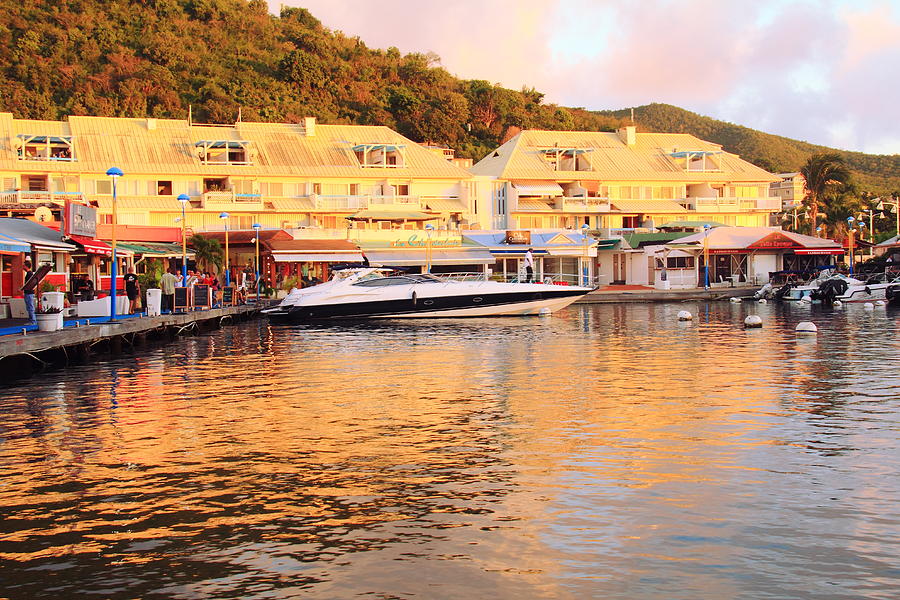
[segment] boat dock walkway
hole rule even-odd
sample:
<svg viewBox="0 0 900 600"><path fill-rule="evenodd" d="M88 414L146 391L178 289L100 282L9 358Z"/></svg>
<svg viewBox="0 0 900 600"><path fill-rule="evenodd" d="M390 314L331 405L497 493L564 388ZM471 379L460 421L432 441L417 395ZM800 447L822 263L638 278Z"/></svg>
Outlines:
<svg viewBox="0 0 900 600"><path fill-rule="evenodd" d="M698 300L726 300L732 297L750 297L759 289L759 285L735 287L714 287L707 290L700 288L661 290L646 286L628 285L610 285L591 292L575 302L583 304L633 302L637 303L656 302L674 302Z"/></svg>
<svg viewBox="0 0 900 600"><path fill-rule="evenodd" d="M57 331L43 332L32 330L0 335L0 385L30 376L37 370L47 367L86 362L92 354L107 352L118 353L126 346L135 347L145 344L148 338L170 340L182 334L217 328L227 324L254 317L264 305L247 304L155 316L123 315L114 321L104 318L81 319L73 321L66 321L66 327Z"/></svg>

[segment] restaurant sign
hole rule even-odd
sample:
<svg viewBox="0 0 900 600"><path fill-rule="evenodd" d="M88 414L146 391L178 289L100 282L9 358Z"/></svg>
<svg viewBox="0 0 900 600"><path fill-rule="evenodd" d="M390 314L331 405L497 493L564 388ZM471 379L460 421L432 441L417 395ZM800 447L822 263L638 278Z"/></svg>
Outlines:
<svg viewBox="0 0 900 600"><path fill-rule="evenodd" d="M64 226L64 236L77 235L92 238L96 238L97 216L97 209L83 204L67 201L65 205Z"/></svg>
<svg viewBox="0 0 900 600"><path fill-rule="evenodd" d="M528 230L508 230L506 233L505 244L531 245L531 232Z"/></svg>
<svg viewBox="0 0 900 600"><path fill-rule="evenodd" d="M397 248L425 248L429 245L434 248L443 247L456 247L462 245L462 240L461 236L455 235L450 237L442 236L438 238L430 239L427 234L413 233L409 237L391 241L388 247Z"/></svg>
<svg viewBox="0 0 900 600"><path fill-rule="evenodd" d="M784 249L797 247L797 243L790 238L778 232L775 232L767 236L748 246L749 249Z"/></svg>

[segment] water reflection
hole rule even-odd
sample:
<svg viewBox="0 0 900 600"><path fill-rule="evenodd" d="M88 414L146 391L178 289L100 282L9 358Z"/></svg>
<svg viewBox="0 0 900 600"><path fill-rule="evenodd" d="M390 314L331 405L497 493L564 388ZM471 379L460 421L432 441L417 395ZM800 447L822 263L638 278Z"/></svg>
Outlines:
<svg viewBox="0 0 900 600"><path fill-rule="evenodd" d="M661 304L576 307L551 318L378 322L276 327L258 321L91 366L80 372L56 372L3 392L0 436L0 579L11 597L269 598L305 594L321 597L491 597L750 598L891 597L900 581L896 414L900 376L888 366L900 358L896 313L752 305ZM820 327L816 338L797 338L792 327L811 316ZM748 313L764 317L763 329L743 330ZM677 322L676 313L684 308L695 314L694 322Z"/></svg>

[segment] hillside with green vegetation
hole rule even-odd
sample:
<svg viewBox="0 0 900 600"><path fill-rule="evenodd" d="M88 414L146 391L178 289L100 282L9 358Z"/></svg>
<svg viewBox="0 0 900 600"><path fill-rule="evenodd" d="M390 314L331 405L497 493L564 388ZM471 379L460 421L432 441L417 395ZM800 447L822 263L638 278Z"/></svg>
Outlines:
<svg viewBox="0 0 900 600"><path fill-rule="evenodd" d="M457 79L441 67L435 54L401 54L396 48L370 49L360 39L327 29L304 8L284 8L278 16L269 14L265 0L65 0L43 1L0 0L0 71L0 109L21 118L58 120L78 114L129 117L187 118L189 106L196 122L230 123L240 118L249 121L299 122L304 116L314 116L326 123L375 124L388 126L416 141L443 144L457 149L457 155L477 160L523 128L610 131L629 121L630 111L596 112L561 107L543 102L543 94L535 89L511 90L486 81ZM688 132L715 142L774 172L797 170L807 156L822 148L706 118L671 106L655 104L634 109L639 130ZM870 191L900 189L898 158L847 152L847 162Z"/></svg>

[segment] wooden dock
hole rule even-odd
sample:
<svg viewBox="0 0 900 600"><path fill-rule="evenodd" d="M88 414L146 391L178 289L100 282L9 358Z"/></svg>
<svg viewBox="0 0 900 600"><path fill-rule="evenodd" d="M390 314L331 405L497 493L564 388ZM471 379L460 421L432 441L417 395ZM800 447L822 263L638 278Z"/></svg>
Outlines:
<svg viewBox="0 0 900 600"><path fill-rule="evenodd" d="M107 321L66 327L58 331L48 332L30 331L26 333L0 336L0 386L28 377L42 369L83 363L88 361L92 355L121 352L124 347L138 347L144 345L148 339L171 340L179 336L217 328L255 317L263 307L251 304L148 317L122 318L114 322Z"/></svg>

